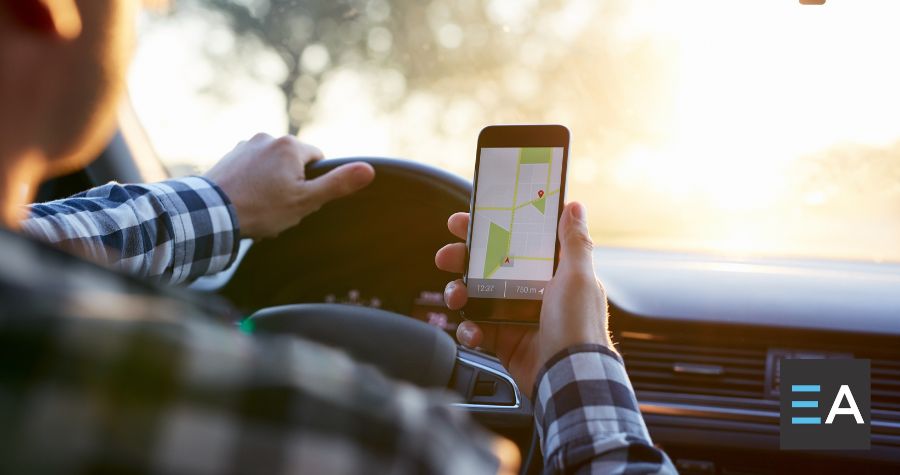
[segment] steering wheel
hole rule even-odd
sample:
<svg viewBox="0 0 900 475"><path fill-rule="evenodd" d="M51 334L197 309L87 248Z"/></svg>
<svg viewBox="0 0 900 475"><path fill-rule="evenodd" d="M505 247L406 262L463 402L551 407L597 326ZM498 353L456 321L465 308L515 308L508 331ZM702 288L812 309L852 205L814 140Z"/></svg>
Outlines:
<svg viewBox="0 0 900 475"><path fill-rule="evenodd" d="M434 254L442 245L457 240L446 228L447 218L454 212L467 211L472 185L459 177L429 166L398 159L361 157L319 161L307 166L307 177L315 178L341 165L355 161L366 161L374 167L377 176L370 186L348 197L331 202L276 238L255 243L246 254L232 277L221 291L229 300L247 313L266 307L306 302L344 301L348 303L370 303L375 298L380 307L406 315L411 315L414 301L425 291L436 292L436 308L440 308L442 288L455 276L437 270L434 265Z"/></svg>
<svg viewBox="0 0 900 475"><path fill-rule="evenodd" d="M374 167L377 177L369 187L351 196L327 204L293 228L272 239L257 242L246 252L227 284L219 291L251 317L256 332L295 334L345 350L358 360L378 366L387 375L423 386L443 386L461 394L461 405L487 426L519 443L523 450L528 450L533 420L531 406L496 358L459 347L441 329L408 317L422 290L430 290L439 297L436 308L441 308L440 294L445 284L456 276L435 269L434 254L442 245L456 240L445 227L450 214L467 210L472 184L456 176L429 166L398 159L361 157L318 161L307 167L307 176L313 179L339 166L354 161L365 161ZM355 293L358 297L354 305L322 304L326 297ZM382 309L367 307L377 297Z"/></svg>

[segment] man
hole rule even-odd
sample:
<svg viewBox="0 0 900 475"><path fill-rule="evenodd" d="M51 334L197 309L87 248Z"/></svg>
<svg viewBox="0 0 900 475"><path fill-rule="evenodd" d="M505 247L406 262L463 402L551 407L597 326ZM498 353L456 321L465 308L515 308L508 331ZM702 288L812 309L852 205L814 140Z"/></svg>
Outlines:
<svg viewBox="0 0 900 475"><path fill-rule="evenodd" d="M321 473L395 472L484 473L515 470L516 455L508 442L489 436L448 405L445 396L394 383L335 352L292 338L252 338L213 321L230 312L224 304L197 300L177 289L158 287L108 271L18 235L24 208L40 179L85 165L110 137L137 6L127 0L0 0L0 149L0 260L0 459L8 472ZM460 326L461 341L492 349L500 355L522 389L535 388L536 417L549 472L653 472L674 470L663 453L652 447L622 365L606 335L606 298L593 273L584 208L570 203L560 221L561 259L558 272L547 289L540 329L527 331L501 327ZM317 207L293 195L283 215L255 222L274 203L228 195L262 192L256 187L228 189L229 174L210 173L208 179L101 191L134 210L157 209L162 221L142 229L149 235L171 232L176 245L148 259L124 246L123 260L132 259L170 281L192 275L195 263L208 254L188 250L194 245L221 257L234 252L235 231L264 221L277 227L259 226L262 235L277 232ZM335 198L365 184L372 176L366 166L353 166L353 171L320 184ZM463 263L459 242L439 250L435 262L444 269L458 273ZM302 171L303 147L285 138L273 154L295 159ZM458 281L447 286L446 300L453 309L463 304L465 291ZM468 217L455 214L449 221L450 230L460 237ZM91 210L90 191L72 214ZM259 203L256 212L242 213L237 203ZM179 238L178 231L217 238L193 240ZM301 174L291 183L306 183Z"/></svg>

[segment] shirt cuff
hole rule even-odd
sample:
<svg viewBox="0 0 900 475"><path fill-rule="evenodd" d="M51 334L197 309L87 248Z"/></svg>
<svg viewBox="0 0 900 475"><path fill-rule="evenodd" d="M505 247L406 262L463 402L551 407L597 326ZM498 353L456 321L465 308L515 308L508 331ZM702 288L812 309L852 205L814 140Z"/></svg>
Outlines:
<svg viewBox="0 0 900 475"><path fill-rule="evenodd" d="M598 441L615 436L641 439L649 443L650 438L640 412L636 398L621 358L616 352L602 345L586 344L565 349L550 359L539 373L534 393L536 424L546 461L556 459L555 454L573 441L593 440Z"/></svg>
<svg viewBox="0 0 900 475"><path fill-rule="evenodd" d="M217 273L229 267L237 257L240 241L239 224L234 206L225 193L213 182L205 177L190 176L177 179L172 179L146 186L157 189L156 195L169 210L174 236L172 283L191 281L202 276Z"/></svg>

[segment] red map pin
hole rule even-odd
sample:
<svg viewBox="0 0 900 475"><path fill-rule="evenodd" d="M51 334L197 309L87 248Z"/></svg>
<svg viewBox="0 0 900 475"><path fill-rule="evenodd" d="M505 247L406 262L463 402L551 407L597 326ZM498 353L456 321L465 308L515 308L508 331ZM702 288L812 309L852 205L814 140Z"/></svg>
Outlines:
<svg viewBox="0 0 900 475"><path fill-rule="evenodd" d="M544 190L539 190L538 193L539 198L542 198L544 194Z"/></svg>

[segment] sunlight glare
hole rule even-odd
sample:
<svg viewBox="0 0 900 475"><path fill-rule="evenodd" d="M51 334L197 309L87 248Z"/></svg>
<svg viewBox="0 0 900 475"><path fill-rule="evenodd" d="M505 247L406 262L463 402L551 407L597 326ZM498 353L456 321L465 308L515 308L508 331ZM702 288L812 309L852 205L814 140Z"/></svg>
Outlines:
<svg viewBox="0 0 900 475"><path fill-rule="evenodd" d="M688 192L705 195L716 207L726 210L761 209L771 205L778 194L791 193L783 179L787 165L798 158L844 142L885 146L897 138L900 121L900 95L884 93L900 85L900 64L870 47L871 43L900 44L900 30L893 25L900 13L900 2L830 2L826 8L817 9L779 1L729 2L712 0L688 2L692 8L703 2L702 15L678 2L637 3L631 19L641 24L641 32L677 44L677 106L668 142L653 148L640 146L621 158L616 173L618 180L638 179L675 197ZM736 243L737 231L725 239ZM814 200L818 204L825 198L820 193ZM847 88L862 82L864 87Z"/></svg>
<svg viewBox="0 0 900 475"><path fill-rule="evenodd" d="M420 161L471 178L478 130L492 122L559 122L573 127L568 197L586 202L597 243L739 253L899 259L900 227L884 218L900 212L889 175L900 139L900 65L893 52L900 43L900 0L828 0L824 6L802 6L795 0L562 0L547 7L537 0L470 2L487 23L465 22L466 16L453 16L452 4L434 0L425 8L440 52L404 45L404 33L375 25L365 33L365 49L378 58L397 53L416 55L469 54L476 61L480 52L515 39L515 48L482 73L434 66L437 79L422 83L398 65L341 64L341 55L317 43L307 45L299 61L307 73L293 87L315 101L308 112L303 105L299 136L332 156L394 156ZM156 24L142 39L130 82L133 103L157 149L166 162L208 166L237 142L259 130L276 134L288 131L285 102L277 83L284 67L262 67L278 55L261 47L254 63L217 71L200 46L212 39L215 55L232 48L234 39L222 38L217 25L204 24L189 12ZM369 1L365 14L379 22L411 5ZM566 70L551 80L534 73L538 63ZM209 93L208 86L221 80L228 88L224 96ZM886 192L865 194L865 187Z"/></svg>

